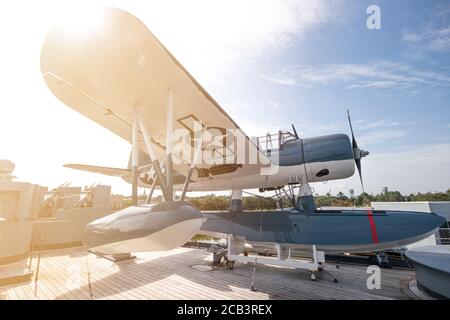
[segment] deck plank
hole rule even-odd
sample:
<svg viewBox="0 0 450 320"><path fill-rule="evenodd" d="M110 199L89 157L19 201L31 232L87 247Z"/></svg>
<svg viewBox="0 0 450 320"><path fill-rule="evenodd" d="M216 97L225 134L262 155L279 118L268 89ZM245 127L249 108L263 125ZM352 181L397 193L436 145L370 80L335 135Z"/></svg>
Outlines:
<svg viewBox="0 0 450 320"><path fill-rule="evenodd" d="M403 270L381 269L381 290L369 290L366 285L367 275L365 266L341 264L338 270L334 264L325 264L324 268L340 281L335 284L327 274L321 273L317 282L310 281L309 271L257 265L254 283L256 290L251 291L253 264L236 263L234 269L228 270L223 267L215 267L210 271L198 271L191 266L201 264L207 265L211 263L211 254L201 249L181 248L161 253L138 253L136 259L123 261L116 263L87 252L82 248L69 248L42 252L37 294L34 294L34 281L18 285L0 288L4 299L90 299L86 261L87 256L94 299L223 299L227 300L264 299L409 299L416 297L408 292L408 281L414 277L413 271Z"/></svg>

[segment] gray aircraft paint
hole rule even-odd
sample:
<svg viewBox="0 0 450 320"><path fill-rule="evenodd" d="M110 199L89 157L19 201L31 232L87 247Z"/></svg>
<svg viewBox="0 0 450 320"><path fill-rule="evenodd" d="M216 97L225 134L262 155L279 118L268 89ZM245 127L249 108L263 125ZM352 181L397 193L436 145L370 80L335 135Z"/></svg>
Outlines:
<svg viewBox="0 0 450 320"><path fill-rule="evenodd" d="M439 299L450 299L450 247L447 245L434 245L430 246L420 247L407 250L405 254L412 261L415 268L416 279L418 287L427 293Z"/></svg>
<svg viewBox="0 0 450 320"><path fill-rule="evenodd" d="M238 235L251 242L272 243L279 243L289 246L309 246L314 244L323 250L357 252L369 249L380 250L401 244L407 244L423 238L443 223L443 219L435 214L411 212L373 212L372 217L375 224L378 239L374 244L373 233L367 210L328 212L324 211L308 212L292 210L253 212L201 212L187 202L168 202L154 205L139 207L131 207L90 223L86 229L85 243L90 247L101 247L110 244L126 243L132 239L147 238L174 225L193 219L206 218L199 232ZM280 167L298 166L312 164L330 164L342 161L353 160L353 150L349 137L343 133L319 137L290 140L281 145L279 149L269 150L271 160L278 159ZM144 165L148 158L143 152L140 156L140 165ZM177 182L184 182L183 175L178 175ZM320 165L315 170L323 169ZM122 249L127 247L118 245ZM130 246L129 251L134 251Z"/></svg>
<svg viewBox="0 0 450 320"><path fill-rule="evenodd" d="M204 218L199 210L186 201L179 201L175 202L165 202L144 206L134 206L126 208L109 215L93 221L86 226L83 242L89 247L97 247L112 243L149 236L173 225L177 223L183 222L194 219Z"/></svg>
<svg viewBox="0 0 450 320"><path fill-rule="evenodd" d="M272 242L290 245L310 245L315 244L323 249L328 248L339 247L346 252L358 251L368 248L375 250L399 243L409 243L426 236L445 222L443 218L437 215L429 213L394 211L373 212L372 216L375 224L378 241L374 243L373 233L367 211L337 211L331 212L323 211L304 213L293 210L253 212L201 212L187 202L171 202L140 207L130 207L106 217L91 222L86 228L84 243L91 248L99 248L110 243L120 243L128 240L148 237L173 225L192 219L206 218L200 229L204 232L236 235L244 237L249 241L258 242ZM134 251L131 247L127 251Z"/></svg>
<svg viewBox="0 0 450 320"><path fill-rule="evenodd" d="M100 247L109 243L118 243L150 236L173 225L192 219L206 218L199 232L237 235L245 237L249 242L276 243L293 246L304 246L317 245L323 250L358 252L369 249L379 250L402 244L408 244L425 237L444 222L442 218L434 214L413 212L373 211L373 220L375 224L378 241L374 243L368 212L364 210L331 212L324 211L306 212L292 210L253 212L202 212L187 202L172 202L140 207L131 207L90 223L86 229L85 243L90 247ZM276 158L278 152L280 166L286 167L306 164L334 162L353 160L353 151L349 137L344 134L331 135L306 139L289 140L278 149L271 150L271 157ZM185 180L179 174L180 182ZM145 161L144 155L141 159Z"/></svg>
<svg viewBox="0 0 450 320"><path fill-rule="evenodd" d="M307 163L323 162L353 159L353 152L350 139L346 134L335 134L304 139L297 139L286 142L281 148L270 151L270 158L277 164L281 166L288 166L301 165Z"/></svg>
<svg viewBox="0 0 450 320"><path fill-rule="evenodd" d="M374 243L368 212L362 210L329 212L322 211L307 213L285 210L286 211L240 212L232 213L228 212L202 213L207 219L201 229L206 231L240 235L245 236L247 240L258 242L269 242L314 245L359 245L370 244ZM445 221L437 215L428 213L395 211L372 211L372 215L376 228L376 232L379 243L390 242L411 238L424 234L439 227Z"/></svg>

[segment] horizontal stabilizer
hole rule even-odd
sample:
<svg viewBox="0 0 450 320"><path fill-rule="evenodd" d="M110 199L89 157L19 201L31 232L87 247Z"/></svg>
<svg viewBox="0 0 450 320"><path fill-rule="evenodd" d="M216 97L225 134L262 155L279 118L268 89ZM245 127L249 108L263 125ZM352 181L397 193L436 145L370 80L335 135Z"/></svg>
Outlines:
<svg viewBox="0 0 450 320"><path fill-rule="evenodd" d="M129 169L116 168L97 166L92 165L76 164L66 164L63 166L68 168L85 171L102 174L110 176L120 177L124 177L132 175L131 174L131 170Z"/></svg>

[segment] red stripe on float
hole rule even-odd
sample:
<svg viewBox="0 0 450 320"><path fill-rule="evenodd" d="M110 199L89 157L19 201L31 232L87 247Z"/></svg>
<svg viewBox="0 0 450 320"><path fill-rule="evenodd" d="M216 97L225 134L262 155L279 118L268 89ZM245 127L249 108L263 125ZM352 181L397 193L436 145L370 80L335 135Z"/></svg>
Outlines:
<svg viewBox="0 0 450 320"><path fill-rule="evenodd" d="M376 226L373 216L372 211L370 210L368 210L368 217L370 224L372 239L373 243L378 243L379 241L377 233Z"/></svg>

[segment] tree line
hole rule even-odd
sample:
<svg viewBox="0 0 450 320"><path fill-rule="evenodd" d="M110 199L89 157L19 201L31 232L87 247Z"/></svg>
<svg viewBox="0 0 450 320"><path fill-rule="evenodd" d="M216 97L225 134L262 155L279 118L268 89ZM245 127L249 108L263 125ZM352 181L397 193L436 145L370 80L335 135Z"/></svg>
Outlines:
<svg viewBox="0 0 450 320"><path fill-rule="evenodd" d="M345 207L359 207L370 206L370 202L394 202L417 201L450 201L450 188L445 192L432 192L411 194L405 195L397 191L391 191L385 186L380 193L374 194L362 193L358 195L351 189L348 195L340 192L334 195L329 192L324 195L314 194L315 202L318 207L328 206ZM230 197L222 195L209 194L202 196L185 198L201 210L229 210ZM261 196L243 196L243 207L247 210L271 210L277 208L277 199ZM131 206L131 198L126 198L123 203L123 207ZM283 206L288 207L292 206L288 199L283 199ZM154 198L152 202L158 202L162 201L161 195ZM139 197L139 201L144 201L146 197L144 194Z"/></svg>
<svg viewBox="0 0 450 320"><path fill-rule="evenodd" d="M362 193L356 196L353 190L350 189L349 196L339 191L334 197L330 192L325 195L316 195L316 204L319 206L354 206L358 207L370 205L371 202L399 202L422 201L450 201L450 188L445 192L441 192L413 193L405 195L398 191L391 191L385 186L380 193L374 194Z"/></svg>
<svg viewBox="0 0 450 320"><path fill-rule="evenodd" d="M445 192L433 192L410 194L405 195L397 191L391 191L385 186L380 193L374 194L362 193L356 196L353 190L350 190L349 195L339 192L334 196L330 192L324 195L315 194L315 202L318 207L327 206L357 207L370 206L370 202L395 202L418 201L450 201L450 188ZM202 210L227 210L229 206L230 196L221 196L210 194L204 196L188 198L189 201ZM246 210L268 210L277 208L277 201L273 197L272 199L256 196L243 196L243 205ZM288 201L284 199L283 204L286 208L290 206Z"/></svg>

